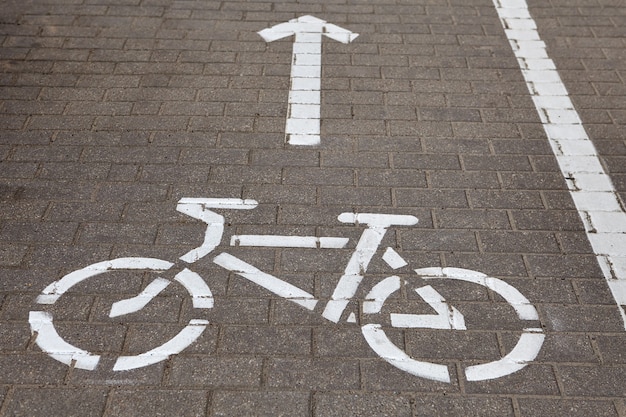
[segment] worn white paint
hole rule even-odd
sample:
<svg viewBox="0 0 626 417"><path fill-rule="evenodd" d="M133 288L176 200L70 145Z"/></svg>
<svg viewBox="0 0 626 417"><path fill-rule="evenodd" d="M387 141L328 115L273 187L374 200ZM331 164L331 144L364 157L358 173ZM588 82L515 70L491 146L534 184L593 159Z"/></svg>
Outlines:
<svg viewBox="0 0 626 417"><path fill-rule="evenodd" d="M94 370L97 366L100 360L100 356L78 348L70 344L60 337L53 324L53 318L50 313L41 311L31 311L29 314L29 321L32 334L37 333L35 341L40 349L56 360L69 366L73 363L76 368L88 370Z"/></svg>
<svg viewBox="0 0 626 417"><path fill-rule="evenodd" d="M430 268L415 269L416 273L426 280L443 279L449 279L470 282L486 287L502 297L516 312L520 320L533 321L539 321L538 312L528 299L515 288L509 284L497 278L489 277L485 274L475 271L458 268L444 268L434 267ZM544 342L545 336L540 328L525 328L518 342L511 352L499 360L466 368L465 373L468 381L477 381L493 379L516 372L523 368L536 358Z"/></svg>
<svg viewBox="0 0 626 417"><path fill-rule="evenodd" d="M31 310L29 317L32 332L37 334L35 341L39 347L51 357L70 366L74 363L74 367L93 371L98 365L100 356L74 346L65 341L55 330L52 313ZM48 286L37 299L38 304L53 304L67 291L84 280L110 271L121 270L142 270L163 271L173 267L172 263L157 258L119 258L94 264L69 274ZM114 366L115 371L128 370L150 365L166 359L171 355L178 353L195 341L205 329L209 321L198 319L194 319L173 338L156 348L138 355L119 357ZM158 276L136 296L113 303L109 316L115 317L136 312L143 308L172 282ZM206 309L213 307L213 297L209 288L199 275L185 268L175 276L175 280L184 286L192 297L193 308Z"/></svg>
<svg viewBox="0 0 626 417"><path fill-rule="evenodd" d="M158 277L151 282L141 293L134 297L118 301L113 303L109 315L111 318L136 312L140 310L144 307L155 297L171 283L169 280Z"/></svg>
<svg viewBox="0 0 626 417"><path fill-rule="evenodd" d="M258 203L254 200L246 200L230 198L183 198L178 202L177 211L203 221L207 224L204 241L201 246L192 250L179 258L185 262L192 263L205 256L216 248L220 244L223 234L225 217L209 209L227 209L246 210L255 208Z"/></svg>
<svg viewBox="0 0 626 417"><path fill-rule="evenodd" d="M346 321L349 323L357 323L357 321L356 316L354 312L353 312L349 314L349 316Z"/></svg>
<svg viewBox="0 0 626 417"><path fill-rule="evenodd" d="M336 323L340 320L342 314L349 302L354 296L372 258L382 241L388 227L395 225L402 225L406 226L417 224L418 219L413 216L370 213L348 213L341 213L338 217L339 222L368 226L363 232L347 265L345 270L323 312L323 317Z"/></svg>
<svg viewBox="0 0 626 417"><path fill-rule="evenodd" d="M93 276L112 270L136 270L145 269L157 271L163 271L169 269L173 264L169 262L158 259L150 258L118 258L109 261L105 261L93 264L81 269L68 274L47 286L37 298L37 303L42 304L52 304L69 289L75 285Z"/></svg>
<svg viewBox="0 0 626 417"><path fill-rule="evenodd" d="M141 354L129 356L120 356L116 361L113 368L114 371L123 371L135 369L154 364L167 359L172 355L179 353L198 339L205 329L209 322L206 320L192 319L177 335L160 346L149 351Z"/></svg>
<svg viewBox="0 0 626 417"><path fill-rule="evenodd" d="M162 291L170 285L171 281L157 276L140 294L134 297L118 301L113 303L108 317L115 317L136 312L140 310L144 307ZM212 294L208 286L200 276L187 268L175 275L175 281L179 282L188 292L192 298L192 304L194 308L209 309L213 307L214 301Z"/></svg>
<svg viewBox="0 0 626 417"><path fill-rule="evenodd" d="M455 308L447 303L443 297L435 289L430 286L425 286L415 289L415 292L427 303L432 307L436 314L406 314L390 313L390 317L392 326L398 328L425 328L451 330L466 330L464 318L462 314ZM363 310L364 314L376 314L380 312L384 303L389 296L401 288L401 279L397 276L392 276L386 278L378 283L370 290L363 303Z"/></svg>
<svg viewBox="0 0 626 417"><path fill-rule="evenodd" d="M196 273L185 268L184 270L180 272L175 276L175 280L184 286L192 298L192 304L194 308L209 309L213 307L214 303L214 299L211 290L203 279Z"/></svg>
<svg viewBox="0 0 626 417"><path fill-rule="evenodd" d="M370 291L363 302L363 314L376 314L380 312L385 301L390 295L401 288L401 279L397 276L390 276L377 283Z"/></svg>
<svg viewBox="0 0 626 417"><path fill-rule="evenodd" d="M263 272L251 265L227 253L223 253L214 258L214 262L224 268L241 276L281 297L293 302L307 309L314 310L318 300L314 296L299 288L269 274Z"/></svg>
<svg viewBox="0 0 626 417"><path fill-rule="evenodd" d="M354 40L359 35L312 16L302 16L260 31L259 35L268 43L276 40L295 35L292 54L290 90L288 101L288 112L285 131L285 138L288 143L294 145L318 145L320 140L321 71L322 58L322 35L346 44Z"/></svg>
<svg viewBox="0 0 626 417"><path fill-rule="evenodd" d="M386 335L379 324L368 324L361 327L362 333L370 347L384 360L393 366L415 376L446 383L451 383L448 367L444 365L415 360L409 356L402 350L393 344Z"/></svg>
<svg viewBox="0 0 626 417"><path fill-rule="evenodd" d="M519 319L533 321L540 320L536 309L524 295L519 292L516 288L505 282L496 278L490 277L483 273L471 270L456 268L447 268L433 267L417 269L414 271L425 280L440 279L449 279L470 282L483 286L493 291L501 296L507 302L511 305L517 314Z"/></svg>
<svg viewBox="0 0 626 417"><path fill-rule="evenodd" d="M518 342L511 352L499 360L477 365L470 366L464 369L467 381L480 381L498 378L518 371L536 358L542 346L545 337L540 328L525 328ZM449 279L470 282L489 288L507 301L517 313L519 320L538 321L538 312L519 291L505 282L476 271L457 268L444 268L434 267L414 270L424 280ZM389 363L405 371L417 376L443 382L451 382L446 366L415 360L411 358L388 339L380 324L362 325L362 332L368 343L376 353ZM390 313L392 328L426 328L446 330L466 330L464 317L457 309L449 305L443 297L430 286L423 286L415 290L438 314L432 315L398 314ZM363 314L380 314L384 302L395 292L401 288L401 279L392 275L375 285L367 296L363 304Z"/></svg>
<svg viewBox="0 0 626 417"><path fill-rule="evenodd" d="M574 202L585 225L586 232L609 288L616 302L626 330L626 215L624 204L603 167L597 152L587 133L552 60L548 56L546 45L541 41L536 24L529 11L526 0L493 0L507 37L516 57L558 163L567 183Z"/></svg>
<svg viewBox="0 0 626 417"><path fill-rule="evenodd" d="M231 246L267 247L300 248L324 248L337 249L344 248L349 241L349 238L333 237L297 236L271 235L233 235L230 242Z"/></svg>
<svg viewBox="0 0 626 417"><path fill-rule="evenodd" d="M454 307L449 305L443 297L435 289L430 286L424 286L415 289L415 292L438 314L405 314L391 313L390 316L392 326L398 328L426 328L448 330L466 330L464 316Z"/></svg>
<svg viewBox="0 0 626 417"><path fill-rule="evenodd" d="M466 379L469 381L480 381L494 379L511 374L520 370L523 368L538 355L543 343L545 336L540 328L525 328L517 344L509 353L499 360L483 364L468 366L465 370Z"/></svg>
<svg viewBox="0 0 626 417"><path fill-rule="evenodd" d="M390 246L385 251L383 255L383 260L393 269L398 269L409 264L394 250Z"/></svg>

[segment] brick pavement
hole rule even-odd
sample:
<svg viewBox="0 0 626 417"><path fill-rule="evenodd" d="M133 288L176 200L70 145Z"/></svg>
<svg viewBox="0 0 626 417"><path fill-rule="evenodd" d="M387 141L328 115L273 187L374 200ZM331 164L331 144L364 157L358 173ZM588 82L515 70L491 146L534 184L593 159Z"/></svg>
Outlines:
<svg viewBox="0 0 626 417"><path fill-rule="evenodd" d="M300 415L305 416L626 416L626 333L574 206L491 0L372 0L307 2L134 0L59 0L20 2L4 1L0 20L0 416ZM507 303L483 286L453 281L432 285L465 316L467 331L421 329L390 332L390 338L416 359L447 365L451 384L412 376L389 365L371 350L354 323L332 323L273 294L202 258L191 267L209 283L216 305L205 316L211 322L196 343L165 361L130 371L112 371L117 356L138 354L165 342L197 314L182 288L168 288L138 313L114 320L107 316L112 302L138 294L156 275L147 271L114 271L79 284L50 308L59 334L70 343L103 356L95 371L64 365L42 352L28 326L29 311L37 310L36 297L48 284L90 264L119 257L151 257L172 261L202 242L205 224L175 211L182 197L230 197L254 199L260 203L255 210L226 212L226 234L277 234L351 237L351 249L363 228L338 223L337 214L348 211L411 214L421 220L416 227L390 229L383 244L396 248L413 268L451 266L481 271L514 285L537 309L546 341L536 359L519 372L489 381L467 381L465 367L499 359L515 346L523 327ZM626 6L620 0L530 0L529 9L590 136L623 201L626 197ZM255 32L308 13L360 34L352 44L323 40L321 146L295 147L284 144L292 40L265 43ZM228 248L226 239L220 248L309 292L321 300L328 300L349 256L349 249ZM361 301L376 281L392 273L376 256L357 296ZM426 302L413 300L414 313L429 314ZM395 273L407 278L415 276L407 266Z"/></svg>

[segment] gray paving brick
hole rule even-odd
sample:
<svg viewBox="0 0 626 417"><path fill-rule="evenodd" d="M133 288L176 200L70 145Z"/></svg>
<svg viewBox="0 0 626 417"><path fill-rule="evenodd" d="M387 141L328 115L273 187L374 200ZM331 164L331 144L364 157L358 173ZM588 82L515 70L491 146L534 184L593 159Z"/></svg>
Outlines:
<svg viewBox="0 0 626 417"><path fill-rule="evenodd" d="M76 222L50 222L46 223L42 222L38 223L12 221L10 222L4 222L2 229L0 231L0 241L9 242L23 242L34 241L52 243L71 243L75 235L78 225Z"/></svg>
<svg viewBox="0 0 626 417"><path fill-rule="evenodd" d="M421 190L402 188L397 188L393 190L394 194L394 199L399 207L421 207L454 208L461 208L468 207L468 203L466 193L461 190Z"/></svg>
<svg viewBox="0 0 626 417"><path fill-rule="evenodd" d="M476 417L481 416L514 416L513 404L509 398L479 398L475 397L465 398L443 394L438 396L430 395L425 396L421 395L415 398L417 414L421 416L460 415Z"/></svg>
<svg viewBox="0 0 626 417"><path fill-rule="evenodd" d="M124 184L126 183L108 183L98 188L96 199L104 201L162 201L166 198L168 191L168 186L163 184L145 184L145 185L134 183Z"/></svg>
<svg viewBox="0 0 626 417"><path fill-rule="evenodd" d="M7 244L2 244L0 247L0 265L5 266L18 266L22 261L29 250L28 246L23 245Z"/></svg>
<svg viewBox="0 0 626 417"><path fill-rule="evenodd" d="M110 398L106 411L103 415L108 416L116 416L120 415L135 416L151 415L155 416L176 414L182 416L192 416L205 415L207 404L207 393L201 390L180 390L176 389L166 390L152 390L149 392L140 389L126 388L119 388L109 394Z"/></svg>
<svg viewBox="0 0 626 417"><path fill-rule="evenodd" d="M37 87L21 87L21 88L10 86L0 86L0 91L5 99L15 99L24 100L35 99L40 94L41 88Z"/></svg>
<svg viewBox="0 0 626 417"><path fill-rule="evenodd" d="M391 396L383 394L369 393L336 393L323 391L316 394L314 398L315 404L314 417L325 417L340 414L353 413L364 416L377 416L386 414L391 417L407 417L412 415L410 401L410 399L404 396Z"/></svg>
<svg viewBox="0 0 626 417"><path fill-rule="evenodd" d="M496 189L500 188L499 180L496 173L483 171L479 172L455 171L434 171L429 173L428 178L429 185L436 189L456 188L473 189Z"/></svg>
<svg viewBox="0 0 626 417"><path fill-rule="evenodd" d="M607 364L624 364L626 361L625 355L623 349L623 342L624 338L623 335L601 335L595 337L603 362Z"/></svg>
<svg viewBox="0 0 626 417"><path fill-rule="evenodd" d="M97 162L120 163L140 163L145 161L149 161L153 163L173 163L177 161L180 152L179 148L162 146L153 148L144 146L122 147L96 146L86 146L81 157L82 161L89 163Z"/></svg>
<svg viewBox="0 0 626 417"><path fill-rule="evenodd" d="M239 386L250 387L259 386L261 380L262 362L260 359L252 357L213 357L185 355L180 355L171 359L171 368L167 384L167 386L184 386L235 387Z"/></svg>
<svg viewBox="0 0 626 417"><path fill-rule="evenodd" d="M3 355L0 359L3 371L0 380L4 384L53 384L60 380L62 381L68 370L67 366L53 360L46 355L41 353L33 354L20 353Z"/></svg>
<svg viewBox="0 0 626 417"><path fill-rule="evenodd" d="M156 237L156 231L154 227L148 227L144 225L129 225L117 223L87 223L82 228L80 232L79 242L84 243L117 243L140 244L149 244L154 242Z"/></svg>
<svg viewBox="0 0 626 417"><path fill-rule="evenodd" d="M599 416L619 416L618 412L612 402L608 401L578 400L558 400L544 399L524 398L518 400L521 416L546 415L551 415L557 417L564 416L583 416L591 414Z"/></svg>
<svg viewBox="0 0 626 417"><path fill-rule="evenodd" d="M58 389L25 388L16 390L13 394L5 412L9 415L47 416L54 415L81 416L101 416L104 409L107 398L107 390L102 388L78 389L74 388Z"/></svg>
<svg viewBox="0 0 626 417"><path fill-rule="evenodd" d="M540 232L520 232L498 231L480 231L479 238L483 247L488 252L508 252L537 253L557 253L561 251L554 233Z"/></svg>
<svg viewBox="0 0 626 417"><path fill-rule="evenodd" d="M268 377L267 382L270 387L277 388L290 388L323 390L336 389L359 389L359 366L358 362L354 360L321 359L286 359L278 358L272 360L268 366Z"/></svg>
<svg viewBox="0 0 626 417"><path fill-rule="evenodd" d="M619 383L623 374L624 370L623 366L599 367L577 366L563 366L559 368L564 391L569 395L584 396L589 396L591 386L597 388L606 396L613 396L617 397L624 396L624 389L623 385Z"/></svg>
<svg viewBox="0 0 626 417"><path fill-rule="evenodd" d="M212 400L212 416L230 416L241 415L276 416L307 415L311 406L308 392L292 391L273 391L268 393L251 391L247 392L237 392L221 391L217 390L213 395Z"/></svg>
<svg viewBox="0 0 626 417"><path fill-rule="evenodd" d="M311 330L306 328L301 328L295 329L275 327L231 327L224 328L222 343L220 351L226 353L232 354L281 355L307 355L311 353Z"/></svg>
<svg viewBox="0 0 626 417"><path fill-rule="evenodd" d="M580 305L573 304L564 306L552 305L539 306L545 318L545 324L547 329L557 331L578 331L601 332L617 332L621 330L621 324L617 315L616 306L598 305ZM597 321L600 316L605 317L601 322Z"/></svg>
<svg viewBox="0 0 626 417"><path fill-rule="evenodd" d="M445 255L447 265L478 271L489 275L501 277L506 276L524 276L527 274L523 256L516 254L490 254L460 253L456 252Z"/></svg>

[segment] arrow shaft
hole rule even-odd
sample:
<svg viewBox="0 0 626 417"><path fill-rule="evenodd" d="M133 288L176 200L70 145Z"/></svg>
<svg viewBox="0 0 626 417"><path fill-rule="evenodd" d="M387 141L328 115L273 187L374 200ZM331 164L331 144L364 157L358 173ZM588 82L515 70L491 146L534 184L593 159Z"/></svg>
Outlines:
<svg viewBox="0 0 626 417"><path fill-rule="evenodd" d="M291 76L285 136L286 142L293 145L318 145L320 141L321 71L322 57L322 35L346 44L353 41L359 35L348 30L312 16L306 15L262 30L257 33L267 42L269 42L295 35L292 53Z"/></svg>
<svg viewBox="0 0 626 417"><path fill-rule="evenodd" d="M296 32L292 53L291 78L288 105L288 112L285 131L285 140L292 145L316 145L320 143L321 84L321 53L322 33Z"/></svg>

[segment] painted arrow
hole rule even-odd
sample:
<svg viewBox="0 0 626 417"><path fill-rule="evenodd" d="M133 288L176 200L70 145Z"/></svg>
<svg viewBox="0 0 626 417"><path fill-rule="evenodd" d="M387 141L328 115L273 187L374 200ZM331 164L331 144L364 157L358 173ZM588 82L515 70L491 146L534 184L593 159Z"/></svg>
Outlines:
<svg viewBox="0 0 626 417"><path fill-rule="evenodd" d="M320 144L321 64L321 51L322 35L346 44L354 40L359 35L350 31L312 16L303 16L257 32L267 43L290 36L295 35L292 54L291 78L285 134L286 142L293 145L304 145L311 146Z"/></svg>

